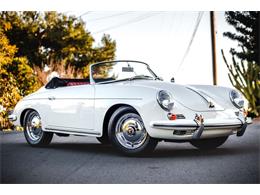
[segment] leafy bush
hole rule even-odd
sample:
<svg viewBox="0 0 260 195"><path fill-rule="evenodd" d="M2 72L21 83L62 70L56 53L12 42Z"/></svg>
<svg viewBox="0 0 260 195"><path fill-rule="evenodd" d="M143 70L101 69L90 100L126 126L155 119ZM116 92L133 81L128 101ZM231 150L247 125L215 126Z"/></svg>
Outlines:
<svg viewBox="0 0 260 195"><path fill-rule="evenodd" d="M0 29L0 107L1 105L0 114L0 129L10 128L13 125L7 120L8 113L17 103L21 98L21 97L29 94L37 90L40 86L37 78L33 71L30 67L26 58L22 57L15 57L15 53L17 52L17 48L14 46L9 44L9 41Z"/></svg>

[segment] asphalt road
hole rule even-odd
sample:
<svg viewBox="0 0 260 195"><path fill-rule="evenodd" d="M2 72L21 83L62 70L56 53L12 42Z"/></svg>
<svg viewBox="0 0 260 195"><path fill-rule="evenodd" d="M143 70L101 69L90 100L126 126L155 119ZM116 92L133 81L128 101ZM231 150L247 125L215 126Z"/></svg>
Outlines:
<svg viewBox="0 0 260 195"><path fill-rule="evenodd" d="M59 137L55 136L51 145L46 148L32 148L26 143L22 133L0 133L0 139L1 162L0 183L137 183L135 184L144 183L260 183L260 122L254 122L248 129L243 137L231 136L223 146L213 151L200 151L196 149L188 143L170 143L160 142L156 149L149 157L141 158L131 158L122 156L116 152L111 146L102 146L93 138L71 136L69 137Z"/></svg>

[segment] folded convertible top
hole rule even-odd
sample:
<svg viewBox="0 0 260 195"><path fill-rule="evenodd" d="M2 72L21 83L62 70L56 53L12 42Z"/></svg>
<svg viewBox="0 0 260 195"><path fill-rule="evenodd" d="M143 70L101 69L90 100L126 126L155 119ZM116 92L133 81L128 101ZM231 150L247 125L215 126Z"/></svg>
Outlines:
<svg viewBox="0 0 260 195"><path fill-rule="evenodd" d="M79 85L83 85L90 84L90 82L89 78L83 79L75 79L61 78L56 77L52 78L46 85L45 88L48 89L54 89L60 87L72 86Z"/></svg>

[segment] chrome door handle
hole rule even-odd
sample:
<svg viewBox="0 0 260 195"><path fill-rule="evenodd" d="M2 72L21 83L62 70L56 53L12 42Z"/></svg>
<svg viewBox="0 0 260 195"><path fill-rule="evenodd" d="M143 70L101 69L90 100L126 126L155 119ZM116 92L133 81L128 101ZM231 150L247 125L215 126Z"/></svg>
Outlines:
<svg viewBox="0 0 260 195"><path fill-rule="evenodd" d="M53 96L48 97L49 100L55 100L55 97Z"/></svg>

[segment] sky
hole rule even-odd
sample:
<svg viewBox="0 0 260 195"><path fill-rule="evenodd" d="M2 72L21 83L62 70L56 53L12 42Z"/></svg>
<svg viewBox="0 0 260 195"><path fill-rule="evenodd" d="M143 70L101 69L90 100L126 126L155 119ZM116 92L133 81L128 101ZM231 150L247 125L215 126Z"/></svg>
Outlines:
<svg viewBox="0 0 260 195"><path fill-rule="evenodd" d="M84 12L64 12L69 15L75 15L82 18L86 23L86 29L91 32L96 41L96 44L100 43L101 38L104 33L109 34L117 43L116 59L120 59L139 60L148 63L157 75L168 81L174 76L175 82L181 84L213 84L212 71L211 38L210 35L210 22L209 11L201 12L203 15L189 51L184 59L183 63L181 63L184 55L187 49L193 33L199 12L197 11L86 11ZM234 28L226 23L224 17L224 12L215 12L216 16L216 37L217 59L217 77L218 85L232 87L228 77L228 71L221 55L221 49L224 49L227 59L231 61L229 50L232 47L236 47L237 43L223 36L223 32L228 31L234 31Z"/></svg>

